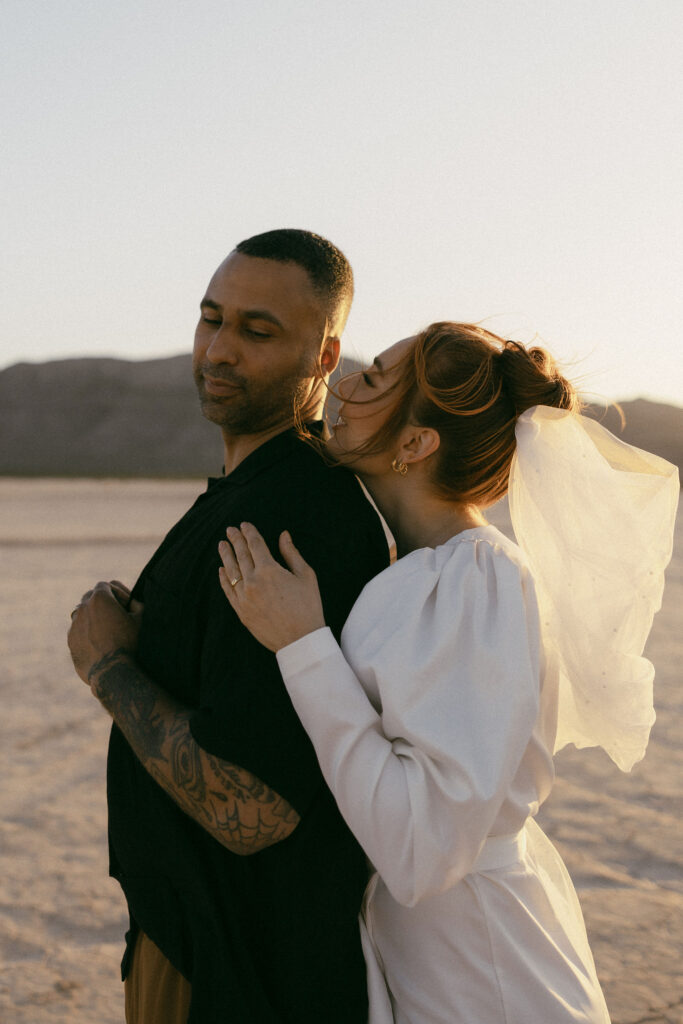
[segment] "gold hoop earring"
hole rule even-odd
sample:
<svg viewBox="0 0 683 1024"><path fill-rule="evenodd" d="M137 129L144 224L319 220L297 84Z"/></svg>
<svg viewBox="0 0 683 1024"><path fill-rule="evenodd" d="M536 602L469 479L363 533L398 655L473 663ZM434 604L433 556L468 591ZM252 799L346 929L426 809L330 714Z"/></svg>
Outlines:
<svg viewBox="0 0 683 1024"><path fill-rule="evenodd" d="M397 457L391 462L391 467L394 472L398 473L402 476L406 475L408 471L408 466L401 460Z"/></svg>

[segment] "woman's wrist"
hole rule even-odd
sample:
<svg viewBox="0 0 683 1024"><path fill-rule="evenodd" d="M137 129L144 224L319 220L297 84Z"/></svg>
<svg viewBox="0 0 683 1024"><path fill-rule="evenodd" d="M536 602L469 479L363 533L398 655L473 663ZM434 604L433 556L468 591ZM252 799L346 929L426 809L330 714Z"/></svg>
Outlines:
<svg viewBox="0 0 683 1024"><path fill-rule="evenodd" d="M276 653L302 640L316 632L326 628L326 624L323 617L320 618L287 631L283 631L283 634L275 648Z"/></svg>
<svg viewBox="0 0 683 1024"><path fill-rule="evenodd" d="M277 650L276 655L280 667L283 672L293 673L330 654L331 650L338 646L329 626L322 625Z"/></svg>

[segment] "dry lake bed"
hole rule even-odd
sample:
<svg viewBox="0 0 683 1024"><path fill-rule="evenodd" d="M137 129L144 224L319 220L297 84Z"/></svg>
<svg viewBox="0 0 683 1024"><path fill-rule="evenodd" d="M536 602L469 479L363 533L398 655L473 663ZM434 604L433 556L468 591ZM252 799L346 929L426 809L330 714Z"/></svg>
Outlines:
<svg viewBox="0 0 683 1024"><path fill-rule="evenodd" d="M72 670L65 643L70 611L84 590L98 579L118 578L131 584L163 535L204 486L196 481L14 480L0 478L0 549L2 588L0 596L0 691L3 711L0 728L0 1019L8 1024L123 1024L123 1002L118 970L127 915L119 887L107 877L104 775L109 720ZM646 651L655 665L656 722L646 757L630 774L623 774L599 751L564 750L557 757L558 782L540 817L542 824L563 855L579 891L597 965L614 1024L683 1024L683 852L681 841L683 762L683 519L679 513L676 544L665 593ZM496 525L507 525L504 506L491 515Z"/></svg>

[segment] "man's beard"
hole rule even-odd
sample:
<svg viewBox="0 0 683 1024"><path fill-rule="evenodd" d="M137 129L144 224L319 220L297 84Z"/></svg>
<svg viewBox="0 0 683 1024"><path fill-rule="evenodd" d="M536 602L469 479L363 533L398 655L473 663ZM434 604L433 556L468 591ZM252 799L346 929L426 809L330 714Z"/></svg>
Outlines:
<svg viewBox="0 0 683 1024"><path fill-rule="evenodd" d="M203 416L232 436L257 434L280 425L285 426L295 422L297 412L305 406L311 380L310 359L302 359L301 364L285 377L267 381L249 381L239 374L210 364L196 366L193 370ZM235 392L228 396L213 396L206 392L203 376L204 372L214 379L224 381L235 387Z"/></svg>

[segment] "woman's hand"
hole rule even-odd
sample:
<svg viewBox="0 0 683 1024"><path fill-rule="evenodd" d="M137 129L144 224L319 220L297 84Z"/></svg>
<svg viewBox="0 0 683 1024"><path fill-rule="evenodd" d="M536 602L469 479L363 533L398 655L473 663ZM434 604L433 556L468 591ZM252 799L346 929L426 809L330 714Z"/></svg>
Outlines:
<svg viewBox="0 0 683 1024"><path fill-rule="evenodd" d="M279 541L280 552L290 571L282 567L272 556L260 533L251 524L243 523L240 530L232 527L227 529L228 542L222 541L219 545L219 553L224 565L219 570L220 583L228 600L242 622L262 645L275 652L307 634L325 626L324 614L315 572L302 557L294 545L288 532L282 532Z"/></svg>

